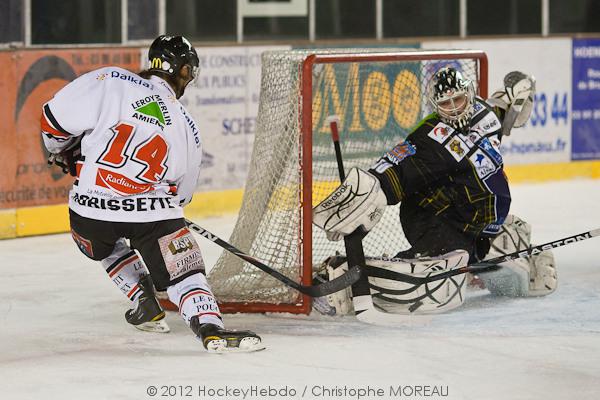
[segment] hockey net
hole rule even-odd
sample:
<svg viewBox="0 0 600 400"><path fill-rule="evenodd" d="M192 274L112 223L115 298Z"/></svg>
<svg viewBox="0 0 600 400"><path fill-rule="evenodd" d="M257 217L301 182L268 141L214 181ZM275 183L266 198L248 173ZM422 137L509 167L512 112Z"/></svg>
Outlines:
<svg viewBox="0 0 600 400"><path fill-rule="evenodd" d="M329 242L321 230L312 226L311 209L340 183L327 116L336 115L340 121L340 139L346 169L356 166L366 169L383 153L405 138L412 128L430 112L424 92L433 72L444 66L453 66L474 82L480 95L487 96L487 58L481 51L436 51L364 49L328 50L296 50L267 52L263 54L260 102L253 151L242 206L230 242L239 248L289 277L307 285L311 284L313 268L332 255L345 252L343 242ZM304 296L231 254L224 252L209 274L209 281L224 312L280 312L309 313L311 308L310 298ZM399 222L398 207L388 207L382 220L363 240L365 256L393 255L409 247Z"/></svg>

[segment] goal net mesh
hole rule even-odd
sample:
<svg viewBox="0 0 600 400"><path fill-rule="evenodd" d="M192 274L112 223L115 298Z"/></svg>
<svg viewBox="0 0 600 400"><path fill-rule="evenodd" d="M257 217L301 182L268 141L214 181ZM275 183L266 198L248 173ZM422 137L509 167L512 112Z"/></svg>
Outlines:
<svg viewBox="0 0 600 400"><path fill-rule="evenodd" d="M399 56L393 60L386 59L392 50L372 49L266 51L263 55L260 100L253 151L241 209L230 243L292 279L311 281L305 277L328 257L337 253L345 254L343 241L329 242L321 230L313 226L307 231L306 219L310 220L309 208L302 208L307 195L302 193L307 189L313 206L327 196L339 183L338 171L327 117L335 115L339 118L340 142L346 170L354 166L367 169L386 151L403 139L431 111L425 96L427 84L435 71L444 66L456 67L478 87L479 71L477 59L444 54L443 58L432 60L420 60L418 51L393 52ZM220 303L260 303L297 305L303 302L302 295L230 253L224 252L209 274L211 286ZM399 207L388 207L381 221L363 240L365 256L393 255L409 247L399 222ZM315 61L308 73L302 70L308 55L337 55L342 61ZM309 108L302 100L302 92L311 99ZM306 174L312 174L310 185L306 184Z"/></svg>

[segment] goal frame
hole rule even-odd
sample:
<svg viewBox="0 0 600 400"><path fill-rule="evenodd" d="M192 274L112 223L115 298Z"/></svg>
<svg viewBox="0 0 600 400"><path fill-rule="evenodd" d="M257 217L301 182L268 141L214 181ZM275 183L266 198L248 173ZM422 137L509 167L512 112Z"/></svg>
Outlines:
<svg viewBox="0 0 600 400"><path fill-rule="evenodd" d="M312 157L313 137L312 115L313 111L313 67L318 64L365 62L391 62L414 61L454 60L471 59L475 60L479 80L477 84L477 95L487 99L488 89L488 60L485 52L478 50L405 50L396 52L366 53L309 54L299 66L300 81L299 114L299 122L300 127L299 144L300 153L299 172L300 176L299 183L302 187L299 200L301 219L298 229L298 250L299 258L298 268L301 285L310 285L312 281L312 275L313 271L312 258L313 245L312 240L312 197L313 161ZM220 310L225 313L232 313L243 312L250 313L273 312L284 312L298 314L309 314L312 307L312 299L308 296L299 293L295 304L282 304L259 302L233 302L219 303Z"/></svg>

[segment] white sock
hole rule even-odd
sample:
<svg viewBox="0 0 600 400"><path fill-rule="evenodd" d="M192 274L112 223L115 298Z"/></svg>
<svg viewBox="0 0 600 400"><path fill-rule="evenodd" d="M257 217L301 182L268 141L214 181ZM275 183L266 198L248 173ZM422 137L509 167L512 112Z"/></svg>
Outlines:
<svg viewBox="0 0 600 400"><path fill-rule="evenodd" d="M201 273L197 273L186 278L182 281L174 285L168 287L167 291L170 301L179 306L179 313L189 326L190 320L193 316L198 316L200 324L209 323L222 327L224 327L220 311L215 298L211 291L205 276Z"/></svg>
<svg viewBox="0 0 600 400"><path fill-rule="evenodd" d="M147 274L146 269L142 261L134 250L129 247L124 239L120 239L116 244L114 249L111 255L101 261L111 280L115 283L122 293L126 295L131 301L135 301L141 293L141 289L138 284L141 277Z"/></svg>

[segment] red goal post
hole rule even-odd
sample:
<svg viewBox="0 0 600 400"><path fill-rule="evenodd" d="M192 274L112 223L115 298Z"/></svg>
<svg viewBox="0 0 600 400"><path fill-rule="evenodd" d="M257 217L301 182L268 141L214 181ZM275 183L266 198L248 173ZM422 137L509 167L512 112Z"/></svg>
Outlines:
<svg viewBox="0 0 600 400"><path fill-rule="evenodd" d="M260 103L254 145L243 202L230 242L270 266L305 285L311 285L313 271L327 256L343 251L343 244L329 242L312 226L312 208L339 183L333 153L333 147L325 129L325 118L332 114L341 114L340 127L342 150L347 160L346 167L359 166L366 168L383 152L402 139L429 112L425 94L427 82L434 70L446 65L458 66L468 78L473 80L479 96L487 98L488 62L485 52L473 50L433 50L329 49L325 50L297 50L268 52L263 55ZM209 275L209 280L223 312L283 312L309 314L311 309L311 298L298 293L229 254L223 254ZM397 209L387 212L382 221L365 239L365 254L379 256L408 246L399 227Z"/></svg>

